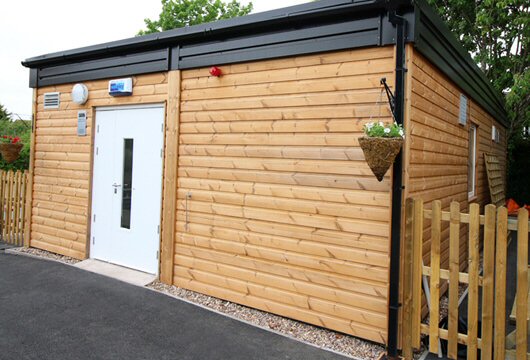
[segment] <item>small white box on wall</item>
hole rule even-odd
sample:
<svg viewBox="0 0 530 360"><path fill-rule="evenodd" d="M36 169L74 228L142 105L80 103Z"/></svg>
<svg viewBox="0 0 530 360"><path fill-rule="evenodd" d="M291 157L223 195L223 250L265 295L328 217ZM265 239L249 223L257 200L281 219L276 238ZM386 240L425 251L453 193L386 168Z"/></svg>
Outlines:
<svg viewBox="0 0 530 360"><path fill-rule="evenodd" d="M492 129L491 138L495 143L500 143L500 132L498 128L494 125L492 125Z"/></svg>
<svg viewBox="0 0 530 360"><path fill-rule="evenodd" d="M114 96L128 96L132 95L133 89L132 78L122 78L124 79L119 79L111 80L109 81L108 92L109 90L109 95Z"/></svg>
<svg viewBox="0 0 530 360"><path fill-rule="evenodd" d="M462 125L466 125L467 123L467 97L463 94L461 94L460 97L459 119L459 124Z"/></svg>

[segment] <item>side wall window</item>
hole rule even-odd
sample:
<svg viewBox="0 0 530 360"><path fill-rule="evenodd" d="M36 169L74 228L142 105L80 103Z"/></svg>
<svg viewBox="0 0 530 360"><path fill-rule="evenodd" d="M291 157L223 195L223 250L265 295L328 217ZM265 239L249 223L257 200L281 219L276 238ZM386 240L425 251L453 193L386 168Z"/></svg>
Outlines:
<svg viewBox="0 0 530 360"><path fill-rule="evenodd" d="M477 152L477 126L471 122L469 129L468 139L469 139L468 170L468 197L471 198L476 195L476 174Z"/></svg>

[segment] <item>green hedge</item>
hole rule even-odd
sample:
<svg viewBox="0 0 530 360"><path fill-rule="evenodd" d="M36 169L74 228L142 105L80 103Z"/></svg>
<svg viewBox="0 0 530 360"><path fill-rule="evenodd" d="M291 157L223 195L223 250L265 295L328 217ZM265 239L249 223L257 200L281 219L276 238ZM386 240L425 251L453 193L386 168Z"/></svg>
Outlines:
<svg viewBox="0 0 530 360"><path fill-rule="evenodd" d="M507 192L507 198L512 198L520 205L526 204L530 205L530 139L528 139L519 141L512 149L508 169Z"/></svg>
<svg viewBox="0 0 530 360"><path fill-rule="evenodd" d="M30 141L31 137L31 121L20 120L12 121L8 119L0 119L0 135L17 136L21 138L21 142L25 145L21 151L19 159L10 164L0 157L0 170L25 170L29 168Z"/></svg>

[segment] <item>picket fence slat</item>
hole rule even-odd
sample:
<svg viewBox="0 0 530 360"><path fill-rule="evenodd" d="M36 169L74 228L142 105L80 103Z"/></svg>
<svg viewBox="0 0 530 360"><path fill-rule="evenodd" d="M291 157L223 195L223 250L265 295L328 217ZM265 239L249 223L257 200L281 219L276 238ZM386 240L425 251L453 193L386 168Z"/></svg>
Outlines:
<svg viewBox="0 0 530 360"><path fill-rule="evenodd" d="M22 195L21 205L20 224L20 244L25 246L26 230L26 225L27 219L26 219L28 207L27 202L28 197L27 195L28 189L29 173L26 169L22 175L22 191L21 189Z"/></svg>
<svg viewBox="0 0 530 360"><path fill-rule="evenodd" d="M2 239L7 242L5 230L5 223L6 205L5 198L6 200L5 192L6 194L7 176L7 172L1 171L0 173L0 177L1 185L0 194L1 206L2 212L0 216L1 227L0 232L2 235Z"/></svg>
<svg viewBox="0 0 530 360"><path fill-rule="evenodd" d="M22 247L24 238L25 220L26 211L25 207L28 171L0 171L0 208L2 211L0 215L0 228L1 240L6 243Z"/></svg>
<svg viewBox="0 0 530 360"><path fill-rule="evenodd" d="M412 299L413 295L412 291L413 245L412 237L414 225L413 223L414 215L414 207L413 200L409 198L410 199L406 199L405 210L406 215L405 222L405 240L403 252L404 258L403 285L403 320L402 345L403 351L402 355L407 359L411 359L413 355L412 336Z"/></svg>
<svg viewBox="0 0 530 360"><path fill-rule="evenodd" d="M459 289L459 256L460 234L460 204L456 202L452 202L450 206L450 235L449 244L450 248L449 261L449 269L450 273L449 280L449 311L448 330L449 334L448 345L448 357L452 359L457 359L458 335L458 311Z"/></svg>
<svg viewBox="0 0 530 360"><path fill-rule="evenodd" d="M518 212L518 224L519 226L517 234L517 281L516 304L516 355L517 359L525 359L527 355L527 338L528 332L527 328L528 310L528 211L523 209Z"/></svg>
<svg viewBox="0 0 530 360"><path fill-rule="evenodd" d="M458 359L458 344L467 346L467 359L530 359L528 352L528 334L530 271L528 264L529 215L527 210L520 209L517 217L509 218L506 207L497 208L491 204L486 206L481 216L479 204L470 204L468 214L460 213L460 202L451 202L449 211L442 211L442 202L433 201L430 209L424 209L423 200L407 199L404 255L405 275L403 291L403 354L407 360L412 357L412 349L418 348L416 332L429 336L429 351L437 354L440 350L440 339L447 340L447 358ZM516 331L506 337L507 260L509 239L509 231L517 230L517 236L516 272L517 291L514 308ZM467 331L459 332L459 316L460 284L467 285ZM442 281L448 281L448 321L447 328L440 327L440 294ZM422 309L423 291L419 268L422 276L428 276L430 281L423 284L430 286L429 323L425 324L418 309ZM441 269L441 251L449 242L449 268ZM423 224L425 219L430 219L430 241L423 244L424 229ZM461 270L461 248L465 240L467 247L467 267ZM423 266L423 245L430 247L430 263ZM446 238L444 229L449 225L449 233ZM465 238L463 232L464 228L467 233Z"/></svg>
<svg viewBox="0 0 530 360"><path fill-rule="evenodd" d="M430 315L429 338L429 348L431 353L438 353L439 347L439 310L440 288L440 265L441 219L442 206L441 201L437 200L433 202L432 209L431 236L431 261L430 266L432 270L430 280L431 300Z"/></svg>
<svg viewBox="0 0 530 360"><path fill-rule="evenodd" d="M412 343L414 348L420 348L420 329L422 305L421 289L422 277L422 266L423 224L423 200L419 199L415 199L414 204L413 253L413 272L412 270L413 277L412 284L413 288L412 311L413 326L412 327Z"/></svg>
<svg viewBox="0 0 530 360"><path fill-rule="evenodd" d="M470 204L470 211L469 236L469 262L468 266L469 278L468 305L468 335L467 358L470 359L475 359L477 355L478 317L478 287L479 263L480 259L479 256L480 212L480 208L478 204Z"/></svg>
<svg viewBox="0 0 530 360"><path fill-rule="evenodd" d="M506 208L502 207L497 210L496 254L495 269L495 310L494 333L494 360L504 360L505 356L506 326L505 322L506 316L506 271L507 249L507 225L508 213Z"/></svg>
<svg viewBox="0 0 530 360"><path fill-rule="evenodd" d="M483 279L482 302L482 347L481 352L483 360L492 360L493 326L494 296L494 285L495 237L496 207L491 204L485 207L485 217L483 255Z"/></svg>
<svg viewBox="0 0 530 360"><path fill-rule="evenodd" d="M15 206L14 209L14 233L17 238L17 243L19 242L19 238L18 237L20 229L19 230L19 225L20 206ZM20 171L16 173L15 190L15 194L18 194L18 197L17 202L18 200L21 204L25 204L21 201L22 199L21 193L20 191L21 179L21 175L22 173Z"/></svg>

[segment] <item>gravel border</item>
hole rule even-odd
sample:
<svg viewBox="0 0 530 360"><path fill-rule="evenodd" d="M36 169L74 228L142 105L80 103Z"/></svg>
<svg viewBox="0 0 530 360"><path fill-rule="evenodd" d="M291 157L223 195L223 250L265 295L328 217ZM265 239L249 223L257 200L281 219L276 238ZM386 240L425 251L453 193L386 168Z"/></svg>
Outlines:
<svg viewBox="0 0 530 360"><path fill-rule="evenodd" d="M8 249L7 248L6 253L15 254L22 254L28 256L47 259L71 265L75 264L81 261L81 260L76 259L66 256L39 249L33 248L19 247Z"/></svg>
<svg viewBox="0 0 530 360"><path fill-rule="evenodd" d="M206 307L215 311L257 326L321 348L342 354L357 359L379 359L381 355L385 350L384 346L337 332L294 320L213 297L178 287L164 284L157 280L147 285L147 287L166 294Z"/></svg>
<svg viewBox="0 0 530 360"><path fill-rule="evenodd" d="M377 360L385 351L385 347L382 345L330 330L241 305L178 287L167 285L156 280L146 286L146 288L196 304L222 314L278 334L289 337L302 342L356 359ZM35 257L63 263L69 265L73 265L81 261L73 258L38 249L19 247L5 251L12 254Z"/></svg>

